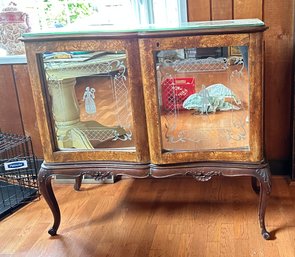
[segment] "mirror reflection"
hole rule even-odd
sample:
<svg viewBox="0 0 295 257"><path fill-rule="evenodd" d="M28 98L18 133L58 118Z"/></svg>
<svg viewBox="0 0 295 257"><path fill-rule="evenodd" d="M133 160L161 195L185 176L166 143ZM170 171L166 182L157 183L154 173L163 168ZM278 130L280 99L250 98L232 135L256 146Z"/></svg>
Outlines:
<svg viewBox="0 0 295 257"><path fill-rule="evenodd" d="M157 76L158 97L161 119L162 140L163 148L168 151L187 150L195 151L202 150L217 150L221 151L234 150L245 151L249 150L249 84L248 61L248 46L231 46L228 47L180 49L155 52Z"/></svg>
<svg viewBox="0 0 295 257"><path fill-rule="evenodd" d="M126 53L123 51L112 52L98 51L75 51L71 52L49 52L42 54L41 58L43 65L44 75L49 99L54 131L58 149L86 149L105 148L120 149L125 148L132 149L134 146L132 135L132 119L131 115L128 77L126 65Z"/></svg>

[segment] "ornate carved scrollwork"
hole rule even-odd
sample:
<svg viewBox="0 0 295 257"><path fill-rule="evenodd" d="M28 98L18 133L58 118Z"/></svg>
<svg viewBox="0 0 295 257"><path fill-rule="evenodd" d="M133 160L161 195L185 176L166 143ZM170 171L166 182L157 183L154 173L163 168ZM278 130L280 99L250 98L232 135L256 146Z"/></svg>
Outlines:
<svg viewBox="0 0 295 257"><path fill-rule="evenodd" d="M185 173L187 174L185 175L190 175L194 178L199 181L208 181L214 176L218 176L222 174L221 171L189 171Z"/></svg>
<svg viewBox="0 0 295 257"><path fill-rule="evenodd" d="M81 174L84 175L89 175L95 179L96 180L102 180L102 181L104 180L111 175L112 175L112 172L109 170L90 170L86 171L82 171Z"/></svg>
<svg viewBox="0 0 295 257"><path fill-rule="evenodd" d="M256 169L255 171L261 179L264 184L265 184L267 189L267 193L269 194L271 190L271 176L269 172L269 169L267 168L262 168L260 169Z"/></svg>

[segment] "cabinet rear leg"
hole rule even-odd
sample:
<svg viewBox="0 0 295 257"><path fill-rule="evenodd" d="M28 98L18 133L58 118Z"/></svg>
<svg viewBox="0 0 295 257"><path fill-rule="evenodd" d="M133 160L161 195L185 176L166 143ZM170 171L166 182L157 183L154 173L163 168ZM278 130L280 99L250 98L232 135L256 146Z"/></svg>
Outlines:
<svg viewBox="0 0 295 257"><path fill-rule="evenodd" d="M79 191L82 183L83 175L83 174L80 175L75 178L74 190L75 189L77 191Z"/></svg>
<svg viewBox="0 0 295 257"><path fill-rule="evenodd" d="M57 231L60 224L61 215L60 214L60 210L54 194L52 188L51 180L52 174L48 170L41 168L39 172L38 179L40 190L40 191L50 208L54 218L54 222L52 228L47 232L52 236L57 235Z"/></svg>
<svg viewBox="0 0 295 257"><path fill-rule="evenodd" d="M260 192L260 187L259 187L257 178L253 177L251 177L251 183L253 191L257 194L261 193Z"/></svg>

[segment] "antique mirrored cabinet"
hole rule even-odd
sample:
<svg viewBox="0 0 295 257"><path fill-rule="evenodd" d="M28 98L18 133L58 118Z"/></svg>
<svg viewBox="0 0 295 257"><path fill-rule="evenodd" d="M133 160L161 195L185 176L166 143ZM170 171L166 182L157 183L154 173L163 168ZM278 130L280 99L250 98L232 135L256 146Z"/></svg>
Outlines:
<svg viewBox="0 0 295 257"><path fill-rule="evenodd" d="M62 29L51 32L27 33L22 37L25 43L33 92L45 159L39 174L39 180L41 191L54 216L54 225L48 232L55 236L60 223L60 211L51 186L51 176L57 174L72 176L76 178L76 189L79 189L83 175L87 174L97 178L122 175L143 178L147 177L162 178L178 175L190 176L200 181L206 181L217 175L230 176L251 176L253 189L260 194L259 203L259 220L263 238L269 239L264 220L267 198L271 189L270 172L263 153L263 32L267 28L259 19L188 23L164 28L152 26L138 29L123 29L112 27L95 27L82 28L77 31Z"/></svg>

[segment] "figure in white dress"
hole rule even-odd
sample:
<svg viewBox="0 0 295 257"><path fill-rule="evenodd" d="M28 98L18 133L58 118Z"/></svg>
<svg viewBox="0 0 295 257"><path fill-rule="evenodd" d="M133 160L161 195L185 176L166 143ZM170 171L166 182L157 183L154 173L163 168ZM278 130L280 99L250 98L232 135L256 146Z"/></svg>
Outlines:
<svg viewBox="0 0 295 257"><path fill-rule="evenodd" d="M92 114L96 113L96 109L95 100L94 102L95 97L94 92L95 94L95 90L94 88L86 87L83 97L83 101L85 101L85 110L87 114Z"/></svg>

